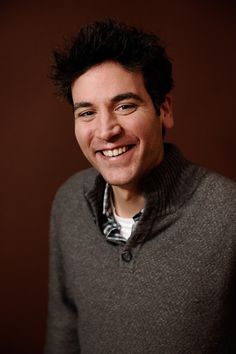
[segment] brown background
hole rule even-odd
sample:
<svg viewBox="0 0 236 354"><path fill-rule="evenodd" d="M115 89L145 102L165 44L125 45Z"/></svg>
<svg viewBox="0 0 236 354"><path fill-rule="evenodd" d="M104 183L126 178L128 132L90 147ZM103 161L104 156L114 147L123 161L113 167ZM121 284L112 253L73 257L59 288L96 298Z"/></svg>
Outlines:
<svg viewBox="0 0 236 354"><path fill-rule="evenodd" d="M1 294L0 309L1 316L0 341L0 352L4 354L18 353L37 354L42 352L46 319L47 293L47 282L48 224L51 201L58 186L72 173L88 166L77 147L73 132L73 119L71 110L65 102L59 100L53 96L53 89L47 77L50 62L51 48L56 46L64 35L71 35L83 24L95 19L111 16L159 33L168 45L168 53L174 60L174 72L176 87L174 94L175 129L167 135L170 140L176 142L182 149L187 157L198 163L209 167L231 178L236 180L235 157L235 109L236 55L235 46L236 34L234 1L173 1L145 1L141 2L124 0L113 2L106 0L100 0L96 3L91 0L79 1L13 1L9 0L0 2L1 70L0 80L1 114L1 198L2 202L0 230L1 234L0 263Z"/></svg>

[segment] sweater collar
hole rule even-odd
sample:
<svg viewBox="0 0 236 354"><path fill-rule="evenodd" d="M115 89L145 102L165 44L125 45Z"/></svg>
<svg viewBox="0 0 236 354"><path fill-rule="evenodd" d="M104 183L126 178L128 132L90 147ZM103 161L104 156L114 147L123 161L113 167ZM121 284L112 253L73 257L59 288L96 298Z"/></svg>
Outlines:
<svg viewBox="0 0 236 354"><path fill-rule="evenodd" d="M146 200L146 206L151 208L155 207L156 214L159 216L167 214L174 211L179 205L183 203L189 192L188 188L192 189L191 186L186 185L186 177L191 174L193 165L185 159L180 151L175 145L166 143L164 146L164 157L161 163L155 168L142 180L141 187Z"/></svg>

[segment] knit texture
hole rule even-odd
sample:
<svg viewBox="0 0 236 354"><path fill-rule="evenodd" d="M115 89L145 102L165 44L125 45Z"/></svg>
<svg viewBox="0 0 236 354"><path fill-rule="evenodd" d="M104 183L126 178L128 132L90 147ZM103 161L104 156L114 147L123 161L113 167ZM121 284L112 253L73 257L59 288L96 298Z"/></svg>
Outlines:
<svg viewBox="0 0 236 354"><path fill-rule="evenodd" d="M236 353L234 340L236 316L235 306L236 232L236 187L235 183L223 177L196 166L185 160L179 151L172 144L165 146L165 157L159 166L143 179L141 187L146 199L145 209L140 221L126 244L114 244L107 241L101 230L102 220L102 207L105 182L93 168L73 175L60 189L54 200L52 211L50 239L50 270L48 328L45 354L144 354L149 353L172 354L211 354Z"/></svg>

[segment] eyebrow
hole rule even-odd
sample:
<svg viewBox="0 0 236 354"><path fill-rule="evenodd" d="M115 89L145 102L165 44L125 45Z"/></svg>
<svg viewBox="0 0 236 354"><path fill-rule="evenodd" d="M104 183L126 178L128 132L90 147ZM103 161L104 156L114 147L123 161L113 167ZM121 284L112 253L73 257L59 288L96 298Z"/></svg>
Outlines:
<svg viewBox="0 0 236 354"><path fill-rule="evenodd" d="M128 92L126 93L122 93L117 95L110 100L114 103L116 103L123 100L128 99L133 99L137 100L141 102L143 102L143 99L138 95L132 92Z"/></svg>
<svg viewBox="0 0 236 354"><path fill-rule="evenodd" d="M128 99L133 99L137 100L141 102L143 102L143 99L138 95L132 92L125 92L127 93L122 93L115 96L111 99L111 102L116 103L117 103L123 100ZM75 112L76 110L80 108L84 108L91 107L93 104L90 102L84 101L80 101L82 102L75 103L73 107L73 111Z"/></svg>
<svg viewBox="0 0 236 354"><path fill-rule="evenodd" d="M82 102L76 103L73 105L73 111L75 112L78 108L91 107L92 105L92 103L84 101L80 101Z"/></svg>

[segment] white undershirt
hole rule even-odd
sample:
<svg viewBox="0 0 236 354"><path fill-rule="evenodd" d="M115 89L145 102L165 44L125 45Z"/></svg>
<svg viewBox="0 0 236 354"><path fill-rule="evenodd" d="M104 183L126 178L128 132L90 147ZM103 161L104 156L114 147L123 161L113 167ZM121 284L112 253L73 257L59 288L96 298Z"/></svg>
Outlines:
<svg viewBox="0 0 236 354"><path fill-rule="evenodd" d="M111 204L114 217L117 222L121 227L120 232L123 237L124 237L127 241L130 236L132 231L133 224L135 223L135 222L133 218L127 218L121 217L116 214L115 208L111 199Z"/></svg>
<svg viewBox="0 0 236 354"><path fill-rule="evenodd" d="M114 210L113 213L115 220L119 223L121 227L120 232L122 236L126 238L127 241L129 237L130 237L132 229L132 227L134 223L135 222L133 218L124 218L117 215L116 214Z"/></svg>

